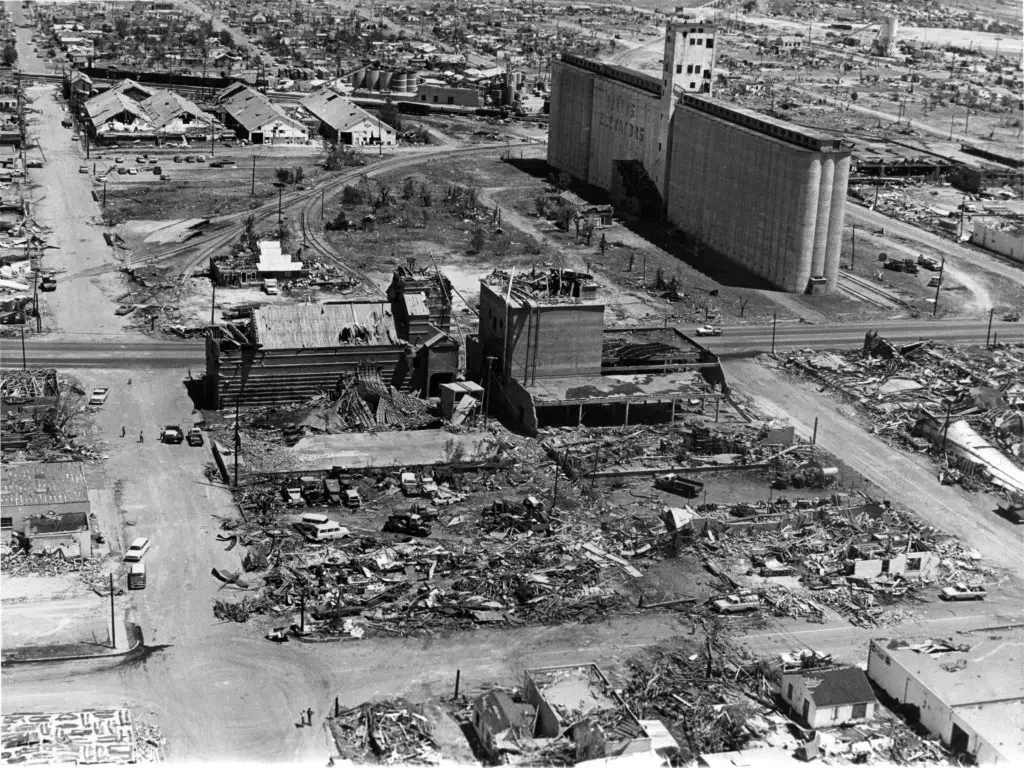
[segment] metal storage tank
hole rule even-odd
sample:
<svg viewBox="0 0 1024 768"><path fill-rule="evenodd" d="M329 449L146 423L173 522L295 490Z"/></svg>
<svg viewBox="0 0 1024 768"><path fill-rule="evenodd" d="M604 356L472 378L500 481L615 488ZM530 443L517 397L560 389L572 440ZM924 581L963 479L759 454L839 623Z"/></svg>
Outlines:
<svg viewBox="0 0 1024 768"><path fill-rule="evenodd" d="M377 90L378 88L380 76L380 71L375 69L367 69L363 88L370 90Z"/></svg>
<svg viewBox="0 0 1024 768"><path fill-rule="evenodd" d="M515 87L511 85L502 87L502 106L510 106L514 104L515 98Z"/></svg>
<svg viewBox="0 0 1024 768"><path fill-rule="evenodd" d="M361 69L352 73L351 78L351 84L354 90L364 87L365 73L365 69Z"/></svg>
<svg viewBox="0 0 1024 768"><path fill-rule="evenodd" d="M403 71L394 73L391 83L391 92L404 93L407 91L407 73Z"/></svg>
<svg viewBox="0 0 1024 768"><path fill-rule="evenodd" d="M393 73L389 69L381 72L378 84L379 90L384 91L392 90L392 81Z"/></svg>

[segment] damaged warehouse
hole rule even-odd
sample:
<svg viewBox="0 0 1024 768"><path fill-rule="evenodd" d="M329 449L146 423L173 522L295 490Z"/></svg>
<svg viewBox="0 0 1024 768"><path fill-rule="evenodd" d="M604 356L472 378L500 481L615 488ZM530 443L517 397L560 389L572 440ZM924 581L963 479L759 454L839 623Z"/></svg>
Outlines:
<svg viewBox="0 0 1024 768"><path fill-rule="evenodd" d="M710 400L717 410L727 388L716 356L673 329L651 328L604 330L605 306L590 275L562 270L518 275L497 270L481 281L479 337L470 340L468 369L476 372L492 399L487 408L503 411L531 434L550 426L574 425L609 426L622 424L670 422L685 410L699 407L701 413Z"/></svg>
<svg viewBox="0 0 1024 768"><path fill-rule="evenodd" d="M406 269L389 290L390 301L357 300L286 306L265 306L254 310L250 324L226 323L211 330L206 343L205 397L213 408L233 407L239 399L243 405L272 405L306 400L322 392L337 392L343 376L362 371L376 371L385 385L424 396L437 396L440 385L454 381L459 370L459 343L447 333L450 325L450 299L443 290L418 290L417 273Z"/></svg>

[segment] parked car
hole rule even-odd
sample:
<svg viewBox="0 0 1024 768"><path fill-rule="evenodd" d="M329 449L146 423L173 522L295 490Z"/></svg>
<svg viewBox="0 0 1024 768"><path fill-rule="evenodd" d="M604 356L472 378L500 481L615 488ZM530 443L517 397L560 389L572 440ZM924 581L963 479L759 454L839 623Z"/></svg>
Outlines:
<svg viewBox="0 0 1024 768"><path fill-rule="evenodd" d="M1021 316L1019 312L1012 312L1002 316L1002 320L1006 322L1016 322L1020 321Z"/></svg>
<svg viewBox="0 0 1024 768"><path fill-rule="evenodd" d="M438 487L436 481L431 476L427 475L421 478L420 483L420 494L425 497L432 498L438 493Z"/></svg>
<svg viewBox="0 0 1024 768"><path fill-rule="evenodd" d="M104 405L109 393L109 388L105 387L98 387L93 389L88 402L89 405Z"/></svg>
<svg viewBox="0 0 1024 768"><path fill-rule="evenodd" d="M79 140L79 136L76 134L77 135L72 135L71 140L71 141L76 142L80 141Z"/></svg>
<svg viewBox="0 0 1024 768"><path fill-rule="evenodd" d="M206 160L205 156L197 156L196 158L196 162L199 163L204 163L207 161Z"/></svg>
<svg viewBox="0 0 1024 768"><path fill-rule="evenodd" d="M136 309L136 305L132 304L120 304L115 310L115 315L120 316L124 316L129 314Z"/></svg>
<svg viewBox="0 0 1024 768"><path fill-rule="evenodd" d="M181 163L183 159L181 155L175 155L173 158L173 162L176 163Z"/></svg>
<svg viewBox="0 0 1024 768"><path fill-rule="evenodd" d="M940 275L934 275L930 277L926 287L937 287L941 285L942 279Z"/></svg>
<svg viewBox="0 0 1024 768"><path fill-rule="evenodd" d="M184 440L184 434L180 426L174 425L167 425L161 433L161 442L169 444L181 444Z"/></svg>
<svg viewBox="0 0 1024 768"><path fill-rule="evenodd" d="M301 522L296 524L296 528L310 541L324 541L335 540L347 537L351 534L348 529L333 521L328 521L327 523L319 524L314 524Z"/></svg>
<svg viewBox="0 0 1024 768"><path fill-rule="evenodd" d="M125 562L139 562L151 548L151 541L149 538L141 537L135 539L130 546L124 557Z"/></svg>
<svg viewBox="0 0 1024 768"><path fill-rule="evenodd" d="M121 156L116 156L114 160L116 164L121 164L124 162L124 158Z"/></svg>
<svg viewBox="0 0 1024 768"><path fill-rule="evenodd" d="M904 270L904 264L902 261L894 260L889 260L884 263L883 268L894 271L901 272Z"/></svg>
<svg viewBox="0 0 1024 768"><path fill-rule="evenodd" d="M89 172L89 167L85 165L83 165L79 167L79 173L84 174L88 174Z"/></svg>
<svg viewBox="0 0 1024 768"><path fill-rule="evenodd" d="M940 593L940 598L947 601L982 600L986 597L987 591L982 585L969 585L962 583L958 583L951 586L943 588Z"/></svg>
<svg viewBox="0 0 1024 768"><path fill-rule="evenodd" d="M353 489L346 489L344 492L344 505L349 508L355 509L361 507L361 498L357 490Z"/></svg>
<svg viewBox="0 0 1024 768"><path fill-rule="evenodd" d="M147 156L144 155L137 158L136 161L139 164L146 164L148 160Z"/></svg>
<svg viewBox="0 0 1024 768"><path fill-rule="evenodd" d="M146 583L146 565L142 562L133 562L129 567L127 577L127 585L129 590L138 590L145 589Z"/></svg>
<svg viewBox="0 0 1024 768"><path fill-rule="evenodd" d="M712 604L715 610L720 613L735 613L753 610L759 607L760 601L757 594L749 592L740 592L742 593L733 594L714 600Z"/></svg>
<svg viewBox="0 0 1024 768"><path fill-rule="evenodd" d="M426 537L430 535L431 529L430 524L421 519L418 515L405 512L399 512L389 516L386 521L383 527L383 531L386 532L419 537Z"/></svg>
<svg viewBox="0 0 1024 768"><path fill-rule="evenodd" d="M721 328L719 327L709 325L705 325L696 329L695 334L698 336L721 336L723 332Z"/></svg>
<svg viewBox="0 0 1024 768"><path fill-rule="evenodd" d="M185 157L184 162L189 163L195 163L196 161L195 157L190 155L190 156Z"/></svg>
<svg viewBox="0 0 1024 768"><path fill-rule="evenodd" d="M127 169L128 176L129 175L138 175L138 169L134 167L131 167Z"/></svg>
<svg viewBox="0 0 1024 768"><path fill-rule="evenodd" d="M57 283L55 278L51 276L46 276L41 279L39 287L41 291L50 292L56 291Z"/></svg>
<svg viewBox="0 0 1024 768"><path fill-rule="evenodd" d="M204 445L204 438L201 429L194 427L189 429L186 439L189 446L200 447Z"/></svg>
<svg viewBox="0 0 1024 768"><path fill-rule="evenodd" d="M932 271L940 271L940 264L936 259L922 255L920 255L917 260L917 264L924 269Z"/></svg>

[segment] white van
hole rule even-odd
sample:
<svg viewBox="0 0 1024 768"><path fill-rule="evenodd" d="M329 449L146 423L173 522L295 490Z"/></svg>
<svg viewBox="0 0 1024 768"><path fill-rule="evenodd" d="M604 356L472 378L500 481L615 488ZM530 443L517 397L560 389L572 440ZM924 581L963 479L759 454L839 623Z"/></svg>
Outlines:
<svg viewBox="0 0 1024 768"><path fill-rule="evenodd" d="M334 540L344 538L349 536L349 530L332 521L324 524L314 526L306 530L306 534L308 538L314 541L323 541Z"/></svg>

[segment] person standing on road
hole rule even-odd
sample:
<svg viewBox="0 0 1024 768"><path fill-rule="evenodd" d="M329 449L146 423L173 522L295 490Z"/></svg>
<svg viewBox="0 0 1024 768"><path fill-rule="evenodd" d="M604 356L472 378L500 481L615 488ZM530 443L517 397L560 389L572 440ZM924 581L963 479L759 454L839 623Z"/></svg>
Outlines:
<svg viewBox="0 0 1024 768"><path fill-rule="evenodd" d="M122 427L121 437L124 438L126 435L126 428L127 427L123 426Z"/></svg>
<svg viewBox="0 0 1024 768"><path fill-rule="evenodd" d="M144 441L144 436L143 431L140 430L138 443L143 443Z"/></svg>
<svg viewBox="0 0 1024 768"><path fill-rule="evenodd" d="M300 710L300 727L304 727L306 725L305 712L305 711Z"/></svg>
<svg viewBox="0 0 1024 768"><path fill-rule="evenodd" d="M309 707L306 712L306 713L308 720L308 725L312 726L312 720L313 710Z"/></svg>

